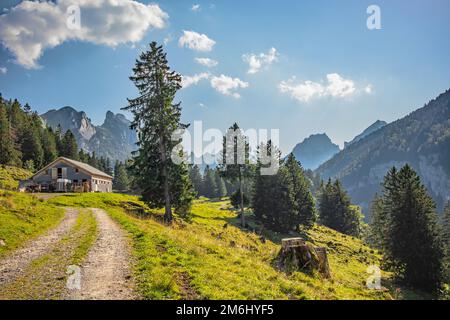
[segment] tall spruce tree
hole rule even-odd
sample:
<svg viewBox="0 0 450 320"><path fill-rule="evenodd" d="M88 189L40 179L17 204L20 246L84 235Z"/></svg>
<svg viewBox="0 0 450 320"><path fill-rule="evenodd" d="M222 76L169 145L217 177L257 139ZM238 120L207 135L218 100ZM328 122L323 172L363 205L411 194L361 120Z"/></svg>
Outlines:
<svg viewBox="0 0 450 320"><path fill-rule="evenodd" d="M448 201L445 206L442 218L443 239L445 248L445 278L447 283L450 283L450 201Z"/></svg>
<svg viewBox="0 0 450 320"><path fill-rule="evenodd" d="M41 136L41 123L39 118L37 114L34 114L27 119L27 125L24 126L20 140L22 156L22 162L27 163L28 169L39 169L42 167L44 160L44 151L42 147Z"/></svg>
<svg viewBox="0 0 450 320"><path fill-rule="evenodd" d="M221 198L226 196L227 195L227 191L226 187L225 182L217 169L216 169L212 172L214 172L214 175L216 187L216 197Z"/></svg>
<svg viewBox="0 0 450 320"><path fill-rule="evenodd" d="M142 53L136 61L133 71L134 75L129 78L139 90L139 97L132 99L128 99L128 106L122 109L130 111L134 117L132 124L132 128L138 131L138 151L135 155L132 169L135 176L135 181L142 191L143 199L152 207L165 207L165 221L172 222L172 207L174 203L184 208L189 208L192 198L174 199L173 196L179 195L181 191L187 188L188 179L184 176L187 172L177 164L171 161L171 153L175 146L179 145L181 139L173 139L173 134L180 130L188 127L180 122L181 112L181 103L173 103L176 93L181 87L181 76L170 69L163 49L156 42L152 42L148 51Z"/></svg>
<svg viewBox="0 0 450 320"><path fill-rule="evenodd" d="M61 141L61 145L62 151L61 149L60 156L61 156L69 158L73 160L78 160L78 148L77 143L75 137L71 131L72 130L67 130L63 137Z"/></svg>
<svg viewBox="0 0 450 320"><path fill-rule="evenodd" d="M407 164L398 171L394 168L389 171L383 182L383 210L388 220L384 242L384 263L394 274L400 280L414 287L427 291L434 292L440 288L442 282L443 260L444 250L434 203L416 172Z"/></svg>
<svg viewBox="0 0 450 320"><path fill-rule="evenodd" d="M203 192L205 197L210 198L216 198L217 196L217 187L215 175L214 170L213 170L207 165L204 172L203 187Z"/></svg>
<svg viewBox="0 0 450 320"><path fill-rule="evenodd" d="M285 232L291 231L300 227L304 227L308 228L312 226L316 219L314 199L311 194L308 181L301 166L292 154L283 162L280 159L280 152L270 141L266 144L260 145L258 149L258 157L256 174L254 186L253 203L252 203L256 217L265 225L273 230ZM268 175L263 174L262 169L276 163L281 164L278 171ZM265 149L265 154L260 152Z"/></svg>
<svg viewBox="0 0 450 320"><path fill-rule="evenodd" d="M244 228L246 226L244 210L244 179L251 178L253 175L249 154L250 150L248 141L236 122L228 130L226 135L223 139L222 162L219 166L220 173L224 178L233 182L237 182L240 195L240 208L241 224Z"/></svg>
<svg viewBox="0 0 450 320"><path fill-rule="evenodd" d="M189 171L189 177L194 189L196 193L196 197L203 195L202 192L202 187L203 181L202 176L199 169L198 165L191 165Z"/></svg>
<svg viewBox="0 0 450 320"><path fill-rule="evenodd" d="M114 168L114 173L113 186L114 190L125 191L129 190L130 186L130 182L128 176L128 175L125 164L121 163L123 162L116 161Z"/></svg>
<svg viewBox="0 0 450 320"><path fill-rule="evenodd" d="M383 199L377 193L372 201L370 210L371 212L371 218L369 227L370 227L368 240L371 245L381 250L384 246L385 235L388 229L388 218L384 209L383 211Z"/></svg>
<svg viewBox="0 0 450 320"><path fill-rule="evenodd" d="M304 171L299 162L295 158L295 157L291 152L284 164L289 174L288 177L288 182L292 185L292 189L294 196L294 203L295 217L294 221L297 226L299 224L308 228L313 226L316 219L315 204L314 199L310 191L310 185L308 180L305 175Z"/></svg>
<svg viewBox="0 0 450 320"><path fill-rule="evenodd" d="M269 141L258 146L257 155L257 161L255 173L255 180L253 188L253 193L252 206L254 211L255 217L267 227L273 230L280 231L285 231L283 226L279 223L279 216L290 215L289 205L292 201L293 197L290 196L287 186L283 184L280 178L281 175L279 171L275 174L262 174L262 169L268 167L270 163L281 162L279 150ZM262 159L264 155L267 159Z"/></svg>
<svg viewBox="0 0 450 320"><path fill-rule="evenodd" d="M11 134L11 129L6 108L6 107L3 103L3 99L0 98L0 164L9 165L13 165L17 164L18 160L14 147L14 143Z"/></svg>
<svg viewBox="0 0 450 320"><path fill-rule="evenodd" d="M354 236L359 236L361 229L361 221L362 219L360 211L357 207L351 205L351 201L349 196L342 186L339 180L336 180L333 184L330 178L327 183L321 185L318 198L319 208L320 222L324 225L337 231Z"/></svg>
<svg viewBox="0 0 450 320"><path fill-rule="evenodd" d="M46 165L50 163L56 159L58 155L56 144L55 134L54 133L51 127L47 127L49 128L44 129L42 133L42 139L41 141L44 155L43 156L43 164Z"/></svg>

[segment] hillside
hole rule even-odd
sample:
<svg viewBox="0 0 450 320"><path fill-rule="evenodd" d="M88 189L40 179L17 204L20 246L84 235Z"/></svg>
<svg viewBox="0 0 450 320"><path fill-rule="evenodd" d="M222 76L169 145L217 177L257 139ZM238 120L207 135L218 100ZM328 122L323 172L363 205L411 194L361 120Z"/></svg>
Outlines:
<svg viewBox="0 0 450 320"><path fill-rule="evenodd" d="M308 234L309 241L316 245L327 247L333 276L333 280L324 280L319 276L298 272L288 275L276 269L274 259L280 249L280 239L284 236L277 234L266 234L268 240L264 244L256 233L241 230L237 225L236 213L230 209L228 201L197 200L194 204L192 222L188 223L178 220L171 228L160 222L160 212L152 212L136 197L114 194L83 194L62 196L49 200L51 204L76 207L96 207L105 209L131 236L136 264L134 270L139 292L145 299L177 299L181 298L198 299L392 299L391 294L386 290L379 291L366 289L365 284L368 275L365 271L369 265L379 263L379 255L359 240L336 232L321 226L314 227Z"/></svg>
<svg viewBox="0 0 450 320"><path fill-rule="evenodd" d="M344 142L344 148L345 148L354 143L364 138L374 132L380 129L386 125L388 123L387 122L379 120L377 120L363 131L363 132L359 134L349 142Z"/></svg>
<svg viewBox="0 0 450 320"><path fill-rule="evenodd" d="M330 177L340 179L352 198L353 202L362 206L366 212L374 195L378 191L382 180L388 169L394 166L398 167L408 163L418 172L422 180L437 203L441 210L445 200L450 199L450 90L447 90L435 99L405 117L387 125L358 141L350 145L318 168L316 172L326 179Z"/></svg>
<svg viewBox="0 0 450 320"><path fill-rule="evenodd" d="M119 160L123 161L131 157L131 152L136 149L135 144L137 140L136 133L129 128L131 123L123 114L115 114L110 111L106 113L105 121L102 125L98 126L93 125L85 112L81 111L79 112L73 108L67 106L57 110L50 110L40 116L46 124L54 128L61 124L63 131L70 130L74 133L78 146L85 151L90 153L95 152L97 156L101 156L109 158L113 160Z"/></svg>
<svg viewBox="0 0 450 320"><path fill-rule="evenodd" d="M19 180L24 180L29 178L33 175L30 171L20 168L14 166L10 166L0 165L0 189L13 190L17 190L19 184Z"/></svg>
<svg viewBox="0 0 450 320"><path fill-rule="evenodd" d="M334 155L340 151L339 146L333 143L329 137L324 133L322 134L314 134L310 136L305 139L300 143L295 146L292 152L298 161L299 160L304 168L313 170L320 166L323 163L330 159Z"/></svg>
<svg viewBox="0 0 450 320"><path fill-rule="evenodd" d="M24 242L41 234L58 223L62 217L63 209L49 204L29 195L10 191L0 190L0 258L6 253L22 245Z"/></svg>

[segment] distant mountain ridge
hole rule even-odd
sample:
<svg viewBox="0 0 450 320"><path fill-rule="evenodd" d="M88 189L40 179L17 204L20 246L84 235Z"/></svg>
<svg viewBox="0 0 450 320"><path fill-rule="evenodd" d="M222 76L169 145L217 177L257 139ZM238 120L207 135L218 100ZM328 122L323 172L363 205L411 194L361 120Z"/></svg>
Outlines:
<svg viewBox="0 0 450 320"><path fill-rule="evenodd" d="M122 114L115 114L111 111L107 111L104 123L100 126L93 125L90 119L84 111L76 111L73 107L67 106L57 110L53 109L48 111L40 116L45 123L55 129L59 124L64 131L71 130L75 137L80 148L89 153L95 152L97 156L107 157L113 160L118 160L123 161L131 157L131 152L137 149L136 145L137 139L136 131L130 129L131 122Z"/></svg>
<svg viewBox="0 0 450 320"><path fill-rule="evenodd" d="M339 178L351 196L353 202L362 206L367 214L373 196L380 190L380 184L388 169L394 166L399 167L408 162L417 171L428 190L437 203L438 209L442 209L444 202L450 199L450 90L448 90L432 100L423 107L396 121L386 125L361 139L357 143L353 143L318 168L316 172L324 179L333 178Z"/></svg>
<svg viewBox="0 0 450 320"><path fill-rule="evenodd" d="M352 144L357 142L374 132L382 128L383 127L387 124L387 122L379 120L378 120L375 122L367 128L360 134L355 137L355 138L348 142L344 142L344 148L345 148Z"/></svg>
<svg viewBox="0 0 450 320"><path fill-rule="evenodd" d="M306 138L300 143L295 146L292 152L298 161L300 161L304 169L309 169L314 170L322 164L331 158L340 151L339 146L333 143L329 137L324 133L320 134L313 134Z"/></svg>

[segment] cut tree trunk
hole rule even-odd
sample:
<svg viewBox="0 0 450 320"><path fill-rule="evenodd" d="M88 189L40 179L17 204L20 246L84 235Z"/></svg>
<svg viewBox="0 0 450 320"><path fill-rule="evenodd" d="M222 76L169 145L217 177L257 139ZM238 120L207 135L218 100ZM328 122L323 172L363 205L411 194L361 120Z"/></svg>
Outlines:
<svg viewBox="0 0 450 320"><path fill-rule="evenodd" d="M305 242L302 238L288 238L282 239L282 247L278 256L278 261L281 269L289 273L297 271L318 271L323 277L328 279L331 278L331 273L327 256L326 248L320 247L315 247L310 244Z"/></svg>

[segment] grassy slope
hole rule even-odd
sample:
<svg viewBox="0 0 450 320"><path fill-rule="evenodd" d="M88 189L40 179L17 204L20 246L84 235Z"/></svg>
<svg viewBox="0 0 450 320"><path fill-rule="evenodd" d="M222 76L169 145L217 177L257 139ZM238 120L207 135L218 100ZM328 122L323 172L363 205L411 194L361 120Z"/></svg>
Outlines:
<svg viewBox="0 0 450 320"><path fill-rule="evenodd" d="M13 282L0 289L0 300L9 299L63 299L66 292L67 267L71 265L81 265L96 237L96 222L91 210L83 210L78 217L76 223L67 236L60 240L50 252L36 259L26 268L21 276Z"/></svg>
<svg viewBox="0 0 450 320"><path fill-rule="evenodd" d="M19 187L19 180L24 180L29 178L33 175L30 171L20 168L12 166L8 166L0 165L0 189L15 190Z"/></svg>
<svg viewBox="0 0 450 320"><path fill-rule="evenodd" d="M0 190L0 240L4 241L5 245L0 245L0 258L6 253L16 248L26 241L42 233L57 224L63 216L64 212L63 208L48 204L30 195L9 191Z"/></svg>
<svg viewBox="0 0 450 320"><path fill-rule="evenodd" d="M141 219L124 211L124 207L144 206L136 197L113 194L82 194L57 197L48 202L66 206L96 207L103 208L128 231L132 238L136 260L135 273L140 293L147 299L173 299L182 298L205 299L388 299L392 298L387 290L379 291L366 289L365 284L368 275L365 271L369 265L378 263L380 256L357 239L338 233L324 227L316 226L306 235L313 244L328 247L333 280L324 280L319 277L299 272L289 275L279 272L274 266L273 261L280 249L279 240L283 235L274 234L268 235L269 240L263 244L255 233L241 231L237 226L236 214L229 210L227 202L199 200L195 202L193 209L194 218L190 224L178 220L173 226L168 227L159 222L159 213L154 211L150 219ZM229 226L224 228L226 222Z"/></svg>

